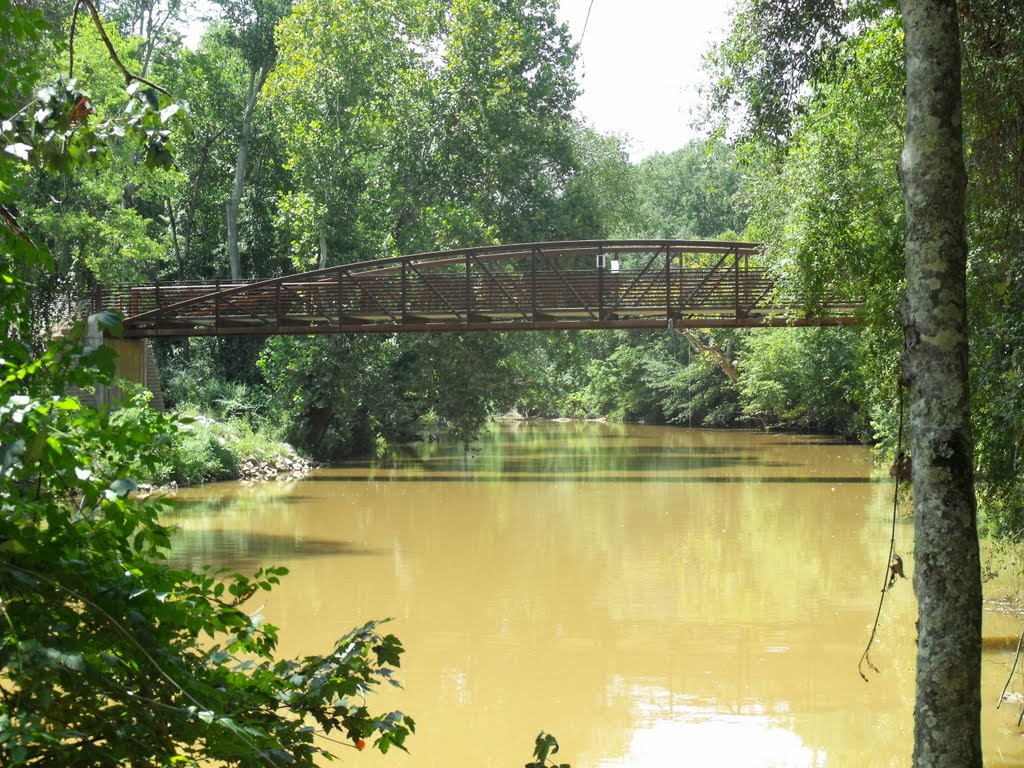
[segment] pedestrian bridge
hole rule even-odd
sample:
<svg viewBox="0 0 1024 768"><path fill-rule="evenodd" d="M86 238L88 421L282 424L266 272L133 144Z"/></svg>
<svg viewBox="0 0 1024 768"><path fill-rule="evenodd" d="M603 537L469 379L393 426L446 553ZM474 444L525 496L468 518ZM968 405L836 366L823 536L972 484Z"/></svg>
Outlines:
<svg viewBox="0 0 1024 768"><path fill-rule="evenodd" d="M93 311L114 310L124 315L124 333L127 338L335 333L443 332L677 327L686 328L847 325L853 322L859 302L839 295L816 298L812 306L805 297L784 293L763 265L760 245L741 242L663 240L589 240L486 246L365 261L275 278L252 281L162 282L148 284L98 285L93 294Z"/></svg>

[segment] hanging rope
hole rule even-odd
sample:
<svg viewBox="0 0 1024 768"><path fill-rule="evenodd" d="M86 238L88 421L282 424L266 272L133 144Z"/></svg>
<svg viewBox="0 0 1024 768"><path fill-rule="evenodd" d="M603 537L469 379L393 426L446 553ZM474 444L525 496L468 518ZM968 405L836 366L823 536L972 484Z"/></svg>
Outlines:
<svg viewBox="0 0 1024 768"><path fill-rule="evenodd" d="M858 671L864 682L870 682L863 669L865 665L875 672L880 672L870 659L870 651L876 636L886 594L894 585L897 577L905 578L902 559L895 551L895 539L900 480L909 479L909 462L902 448L904 425L904 392L902 386L899 386L899 422L896 455L891 472L895 479L895 488L893 497L892 522L889 555L878 608L870 636L858 666Z"/></svg>

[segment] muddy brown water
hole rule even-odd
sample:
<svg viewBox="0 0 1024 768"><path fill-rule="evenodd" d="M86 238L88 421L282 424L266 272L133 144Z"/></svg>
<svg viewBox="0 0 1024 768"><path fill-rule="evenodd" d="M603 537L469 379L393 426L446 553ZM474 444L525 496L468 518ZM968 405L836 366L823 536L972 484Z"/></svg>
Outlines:
<svg viewBox="0 0 1024 768"><path fill-rule="evenodd" d="M370 699L380 709L402 709L419 723L408 755L339 750L347 765L506 767L526 763L538 730L554 732L563 747L557 757L579 768L622 766L908 766L912 744L915 602L909 580L890 591L871 658L878 670L862 681L857 666L875 614L889 540L892 484L887 475L873 468L866 449L816 437L597 424L525 423L493 427L470 453L435 443L406 456L319 470L303 481L282 485L217 484L181 493L172 520L179 528L176 559L246 569L273 563L292 571L262 610L281 629L281 651L289 656L327 651L346 630L371 618L387 618L407 649L400 675L405 688ZM1024 729L1017 728L1018 703L994 707L1010 666L1019 621L1003 614L986 612L984 682L986 766L1024 766ZM897 525L897 549L913 569L911 527Z"/></svg>

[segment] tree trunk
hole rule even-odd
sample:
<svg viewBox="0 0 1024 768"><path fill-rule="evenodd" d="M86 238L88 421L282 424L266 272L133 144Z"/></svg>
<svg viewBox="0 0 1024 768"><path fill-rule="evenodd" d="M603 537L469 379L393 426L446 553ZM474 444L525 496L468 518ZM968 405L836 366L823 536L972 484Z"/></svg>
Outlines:
<svg viewBox="0 0 1024 768"><path fill-rule="evenodd" d="M242 121L233 188L226 206L227 212L228 252L231 280L242 280L238 238L238 215L240 204L245 188L254 109L260 92L270 72L269 65L250 72L250 81Z"/></svg>
<svg viewBox="0 0 1024 768"><path fill-rule="evenodd" d="M913 763L914 767L982 768L980 725L980 685L982 601L971 442L967 359L965 194L958 17L955 0L901 0L905 36L907 123L901 173L907 228L904 382L909 389L915 545L914 587L919 603L918 642Z"/></svg>

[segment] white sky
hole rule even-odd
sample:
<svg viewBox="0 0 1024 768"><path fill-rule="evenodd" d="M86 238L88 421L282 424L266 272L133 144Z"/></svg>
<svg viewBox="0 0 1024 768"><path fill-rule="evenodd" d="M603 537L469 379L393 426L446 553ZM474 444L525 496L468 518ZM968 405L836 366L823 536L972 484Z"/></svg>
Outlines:
<svg viewBox="0 0 1024 768"><path fill-rule="evenodd" d="M577 106L583 118L601 132L630 136L630 151L634 161L655 152L671 152L699 134L691 124L699 111L697 87L702 80L701 65L703 54L724 35L732 0L594 0L580 51L578 70L583 92ZM575 41L580 39L590 0L561 0L561 18L568 23Z"/></svg>

